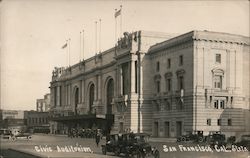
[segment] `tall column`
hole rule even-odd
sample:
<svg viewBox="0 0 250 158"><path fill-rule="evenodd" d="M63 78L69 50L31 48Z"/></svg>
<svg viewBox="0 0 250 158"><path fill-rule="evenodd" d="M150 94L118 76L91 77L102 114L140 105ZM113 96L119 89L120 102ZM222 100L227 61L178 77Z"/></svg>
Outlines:
<svg viewBox="0 0 250 158"><path fill-rule="evenodd" d="M101 79L101 75L98 75L98 100L101 100L101 92L103 89L102 88Z"/></svg>
<svg viewBox="0 0 250 158"><path fill-rule="evenodd" d="M80 82L79 91L79 103L82 103L82 80L78 81Z"/></svg>
<svg viewBox="0 0 250 158"><path fill-rule="evenodd" d="M123 75L122 66L119 66L119 70L120 82L120 95L123 95L123 81L124 83L123 79Z"/></svg>
<svg viewBox="0 0 250 158"><path fill-rule="evenodd" d="M131 93L135 93L135 62L136 61L132 60L130 62L130 69L131 73L130 71L130 78L131 76L130 81L130 89Z"/></svg>
<svg viewBox="0 0 250 158"><path fill-rule="evenodd" d="M85 94L85 80L82 80L82 86L81 84L82 88L81 86L82 90L81 97L82 98L81 101L83 104L85 101L85 96L84 98Z"/></svg>
<svg viewBox="0 0 250 158"><path fill-rule="evenodd" d="M72 84L70 82L69 91L69 106L71 106L71 99L72 93L71 95L72 91Z"/></svg>

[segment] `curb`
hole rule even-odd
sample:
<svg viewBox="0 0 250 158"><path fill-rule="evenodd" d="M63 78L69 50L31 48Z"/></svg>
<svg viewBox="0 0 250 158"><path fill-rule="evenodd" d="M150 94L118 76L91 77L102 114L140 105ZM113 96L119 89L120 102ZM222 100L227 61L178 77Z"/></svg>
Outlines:
<svg viewBox="0 0 250 158"><path fill-rule="evenodd" d="M37 154L27 151L17 150L19 149L8 148L8 150L13 150L11 151L17 152L31 156L35 157L36 158L45 158L45 157L39 154Z"/></svg>
<svg viewBox="0 0 250 158"><path fill-rule="evenodd" d="M177 139L175 138L168 138L170 139L166 138L168 139L160 138L152 138L148 141L151 142L160 142L165 143L163 142L168 142L172 143L177 142Z"/></svg>

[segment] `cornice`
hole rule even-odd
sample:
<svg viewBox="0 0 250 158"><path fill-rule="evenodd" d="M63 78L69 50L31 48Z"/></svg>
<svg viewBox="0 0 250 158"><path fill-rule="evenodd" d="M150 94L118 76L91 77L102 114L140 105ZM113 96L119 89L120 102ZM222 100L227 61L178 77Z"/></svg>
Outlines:
<svg viewBox="0 0 250 158"><path fill-rule="evenodd" d="M51 84L55 83L62 82L69 80L73 80L81 76L86 76L92 73L96 75L96 73L101 73L102 70L115 65L116 63L116 61L114 61L110 63L102 66L101 67L97 67L86 72L80 72L74 75L66 75L62 77L61 76L58 80L51 82Z"/></svg>

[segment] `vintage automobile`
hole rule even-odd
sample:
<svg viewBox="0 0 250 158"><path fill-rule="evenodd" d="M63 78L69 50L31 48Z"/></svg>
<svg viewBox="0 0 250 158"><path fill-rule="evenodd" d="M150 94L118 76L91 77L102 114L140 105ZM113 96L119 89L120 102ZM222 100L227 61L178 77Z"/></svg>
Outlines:
<svg viewBox="0 0 250 158"><path fill-rule="evenodd" d="M218 133L213 133L209 134L206 138L206 141L213 149L215 145L220 146L224 146L222 145L226 146L227 144L225 135L221 133L217 132Z"/></svg>
<svg viewBox="0 0 250 158"><path fill-rule="evenodd" d="M7 129L0 129L0 135L5 135L3 134L9 133L9 130Z"/></svg>
<svg viewBox="0 0 250 158"><path fill-rule="evenodd" d="M191 132L186 132L188 133L177 138L177 142L181 142L188 141L198 142L200 143L204 141L203 131L194 131L193 133Z"/></svg>
<svg viewBox="0 0 250 158"><path fill-rule="evenodd" d="M102 145L102 151L105 156L107 152L112 152L116 155L125 154L126 157L131 157L136 156L139 158L144 158L151 155L152 156L155 158L159 158L160 156L159 151L154 147L150 147L152 146L148 143L149 137L151 135L149 135L145 133L127 133L123 134L118 134L110 135L110 136L107 140L106 145Z"/></svg>
<svg viewBox="0 0 250 158"><path fill-rule="evenodd" d="M3 135L3 139L8 139L14 141L18 139L26 139L30 140L32 137L29 133L25 133L17 130L13 131L14 130L6 130L4 134Z"/></svg>
<svg viewBox="0 0 250 158"><path fill-rule="evenodd" d="M250 135L243 135L239 138L241 139L239 140L234 144L238 146L243 146L247 148L249 152L250 150Z"/></svg>

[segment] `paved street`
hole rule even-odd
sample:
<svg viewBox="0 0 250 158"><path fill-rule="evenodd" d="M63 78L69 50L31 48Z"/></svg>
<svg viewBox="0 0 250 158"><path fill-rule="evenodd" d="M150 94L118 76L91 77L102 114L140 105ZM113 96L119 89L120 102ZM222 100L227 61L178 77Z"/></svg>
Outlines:
<svg viewBox="0 0 250 158"><path fill-rule="evenodd" d="M80 157L95 158L95 157L102 158L106 158L110 157L113 158L117 158L112 153L108 153L108 155L102 155L100 146L98 148L96 145L94 139L72 138L74 139L69 138L65 136L43 135L33 135L33 138L30 140L18 140L14 142L7 140L1 139L1 151L0 156L8 158L14 158L18 157L31 158L36 156L39 157L59 157L76 158ZM175 158L211 158L209 157L218 158L230 157L235 158L249 158L250 153L242 151L230 151L221 149L213 150L209 150L206 145L189 143L180 143L168 142L163 139L158 139L152 138L150 142L152 146L156 146L160 152L161 158L168 158L166 157ZM190 149L195 149L199 151L187 151ZM101 140L100 144L104 144L105 140ZM73 149L77 147L78 152ZM160 142L164 140L166 142ZM67 148L69 150L63 150ZM13 150L7 150L9 149L15 149Z"/></svg>

